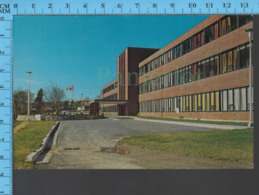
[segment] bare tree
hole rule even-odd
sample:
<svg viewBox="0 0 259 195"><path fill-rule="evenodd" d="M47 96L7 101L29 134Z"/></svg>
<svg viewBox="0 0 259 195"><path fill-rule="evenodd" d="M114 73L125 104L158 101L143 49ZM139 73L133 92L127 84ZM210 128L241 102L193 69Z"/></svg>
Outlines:
<svg viewBox="0 0 259 195"><path fill-rule="evenodd" d="M49 86L44 90L45 92L44 97L45 99L49 104L52 108L52 109L56 111L56 113L57 115L60 111L61 106L62 102L62 101L65 97L65 91L56 84L55 84L51 82Z"/></svg>

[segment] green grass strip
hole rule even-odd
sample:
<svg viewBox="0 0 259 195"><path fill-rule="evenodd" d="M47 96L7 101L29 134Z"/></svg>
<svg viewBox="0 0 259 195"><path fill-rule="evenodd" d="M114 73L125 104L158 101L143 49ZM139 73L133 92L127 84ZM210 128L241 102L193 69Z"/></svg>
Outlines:
<svg viewBox="0 0 259 195"><path fill-rule="evenodd" d="M137 135L132 136L123 138L118 142L118 146L125 144L138 146L144 148L155 150L159 150L180 155L202 157L222 160L239 161L246 162L250 163L253 162L253 130L251 127L250 129L234 130L218 130L210 131L188 132L166 133L157 133Z"/></svg>
<svg viewBox="0 0 259 195"><path fill-rule="evenodd" d="M30 121L29 123L18 131L14 133L14 169L29 169L34 168L34 164L26 161L27 156L32 152L38 149L41 145L43 139L51 129L56 122L54 121Z"/></svg>

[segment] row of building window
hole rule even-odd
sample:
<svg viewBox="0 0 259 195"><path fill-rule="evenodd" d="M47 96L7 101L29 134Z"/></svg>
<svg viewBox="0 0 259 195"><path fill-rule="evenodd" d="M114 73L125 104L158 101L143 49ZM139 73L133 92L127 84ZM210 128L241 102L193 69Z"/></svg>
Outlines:
<svg viewBox="0 0 259 195"><path fill-rule="evenodd" d="M195 49L216 39L219 37L224 35L242 26L251 21L252 21L252 16L250 15L234 15L230 16L226 16L193 36L189 38L173 48L158 57L140 68L139 69L139 75L142 75L167 63Z"/></svg>
<svg viewBox="0 0 259 195"><path fill-rule="evenodd" d="M117 106L109 106L107 107L103 107L102 112L117 112Z"/></svg>
<svg viewBox="0 0 259 195"><path fill-rule="evenodd" d="M104 99L102 100L117 100L117 93L112 95L102 98Z"/></svg>
<svg viewBox="0 0 259 195"><path fill-rule="evenodd" d="M205 78L232 71L244 68L249 66L249 43L247 43L229 50L201 61L195 63L174 71L155 78L145 82L139 85L139 93L141 94L169 87L187 83L192 81L199 80Z"/></svg>
<svg viewBox="0 0 259 195"><path fill-rule="evenodd" d="M243 87L241 88L230 89L197 94L195 94L182 96L163 99L154 100L139 102L139 111L142 112L206 112L229 111L248 111L250 103L250 87ZM253 108L253 86L252 88L252 110Z"/></svg>
<svg viewBox="0 0 259 195"><path fill-rule="evenodd" d="M117 82L115 82L115 83L102 90L102 94L104 94L116 88L117 88Z"/></svg>

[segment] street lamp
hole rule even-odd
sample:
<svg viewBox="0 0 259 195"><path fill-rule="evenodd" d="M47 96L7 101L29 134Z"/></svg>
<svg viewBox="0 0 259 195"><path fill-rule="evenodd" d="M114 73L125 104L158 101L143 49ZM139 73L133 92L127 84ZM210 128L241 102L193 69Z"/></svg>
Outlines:
<svg viewBox="0 0 259 195"><path fill-rule="evenodd" d="M250 94L249 97L249 105L250 117L248 126L250 127L253 126L252 117L252 47L251 49L252 45L252 33L253 29L251 28L252 29L248 29L244 31L248 32L249 40L249 63L250 61L249 68L250 72L249 81Z"/></svg>
<svg viewBox="0 0 259 195"><path fill-rule="evenodd" d="M28 81L28 107L27 114L28 120L29 122L30 110L30 77L32 72L27 72L29 78Z"/></svg>
<svg viewBox="0 0 259 195"><path fill-rule="evenodd" d="M83 112L83 92L81 95L81 112Z"/></svg>

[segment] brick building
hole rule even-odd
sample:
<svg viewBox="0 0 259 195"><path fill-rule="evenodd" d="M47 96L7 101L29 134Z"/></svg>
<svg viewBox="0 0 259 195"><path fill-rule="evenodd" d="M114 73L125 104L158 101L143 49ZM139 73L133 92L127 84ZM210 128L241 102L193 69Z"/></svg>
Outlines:
<svg viewBox="0 0 259 195"><path fill-rule="evenodd" d="M249 40L248 33L244 31L253 27L252 16L248 15L215 15L206 19L158 51L154 50L144 58L137 58L136 55L139 51L134 49L135 54L129 55L129 49L125 50L118 59L118 72L126 76L120 76L113 82L102 89L102 92L117 82L117 87L108 92L103 93L104 98L112 98L124 100L129 100L129 102L122 106L104 107L104 111L112 111L124 115L133 115L137 114L150 116L165 117L204 119L249 121L249 50ZM127 80L127 71L136 71L135 63L138 63L138 79L139 87L135 86L131 88L125 80ZM119 84L123 79L125 86ZM131 61L134 61L131 70Z"/></svg>
<svg viewBox="0 0 259 195"><path fill-rule="evenodd" d="M135 115L139 112L138 105L138 73L139 63L158 50L159 49L142 48L128 47L123 51L117 59L117 79L116 79L101 89L102 99L107 101L103 104L102 108L103 112L116 114L123 115ZM124 102L127 101L127 103ZM110 105L109 103L110 100Z"/></svg>
<svg viewBox="0 0 259 195"><path fill-rule="evenodd" d="M245 121L249 120L249 67L249 40L248 33L244 31L253 27L252 17L248 15L244 16L234 16L216 15L208 18L139 64L139 93L140 115L156 116L163 117L179 117L201 119L232 120L236 120Z"/></svg>

